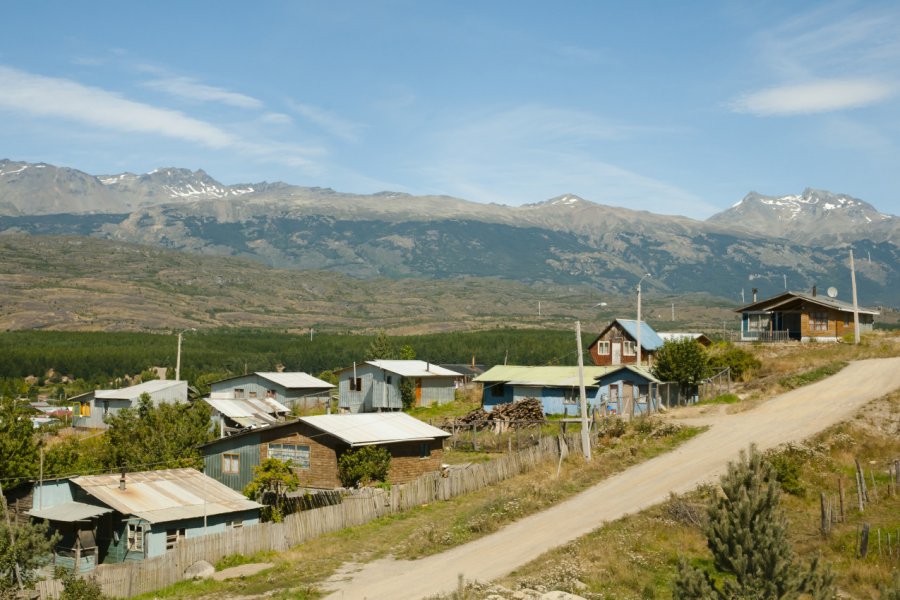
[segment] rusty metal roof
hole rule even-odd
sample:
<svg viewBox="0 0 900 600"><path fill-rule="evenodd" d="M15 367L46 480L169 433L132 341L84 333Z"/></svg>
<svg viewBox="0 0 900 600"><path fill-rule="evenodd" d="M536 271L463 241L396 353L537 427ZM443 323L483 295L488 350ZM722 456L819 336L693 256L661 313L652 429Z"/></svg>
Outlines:
<svg viewBox="0 0 900 600"><path fill-rule="evenodd" d="M99 501L126 516L135 516L152 523L159 523L255 509L261 506L228 487L192 468L163 470L129 473L125 474L125 490L119 488L121 475L115 474L74 477L71 482Z"/></svg>

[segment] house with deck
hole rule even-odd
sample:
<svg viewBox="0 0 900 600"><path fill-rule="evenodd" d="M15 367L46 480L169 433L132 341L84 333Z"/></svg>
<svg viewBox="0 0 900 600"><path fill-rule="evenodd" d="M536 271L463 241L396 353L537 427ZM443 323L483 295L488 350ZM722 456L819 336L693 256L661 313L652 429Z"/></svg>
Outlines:
<svg viewBox="0 0 900 600"><path fill-rule="evenodd" d="M291 409L310 410L324 407L330 400L334 385L304 372L255 372L228 378L212 383L210 387L212 393L222 397L229 395L236 399L257 400L270 399Z"/></svg>
<svg viewBox="0 0 900 600"><path fill-rule="evenodd" d="M640 337L642 363L652 364L653 357L658 349L662 347L663 341L652 327L645 321L640 321L640 336L638 336L638 321L630 319L621 319L617 318L604 328L594 341L587 347L593 363L599 366L637 364L637 344Z"/></svg>
<svg viewBox="0 0 900 600"><path fill-rule="evenodd" d="M580 394L578 366L514 366L500 365L490 369L473 380L483 384L482 408L490 413L496 406L532 398L540 399L545 415L580 415ZM608 365L604 366L585 366L583 375L589 412L596 408L607 413L632 415L654 410L658 405L658 386L660 382L648 370L632 365Z"/></svg>
<svg viewBox="0 0 900 600"><path fill-rule="evenodd" d="M54 550L53 565L80 572L92 571L98 564L137 561L161 555L175 547L183 539L203 536L259 523L259 504L217 481L191 468L117 474L84 476L43 481L35 486L32 497L33 506L28 513L33 519L49 521L51 532L58 532L61 537Z"/></svg>
<svg viewBox="0 0 900 600"><path fill-rule="evenodd" d="M204 457L206 474L234 490L242 490L253 479L253 469L268 458L275 458L290 463L302 487L314 489L335 489L341 487L338 471L338 460L345 451L363 446L376 445L386 448L391 454L389 483L401 483L409 481L427 472L440 470L443 454L443 440L451 435L400 411L379 413L339 414L308 416L286 423L248 431L212 441L200 447Z"/></svg>
<svg viewBox="0 0 900 600"><path fill-rule="evenodd" d="M405 381L412 389L414 406L428 406L447 403L455 400L455 390L464 377L462 373L422 360L372 360L337 371L339 379L339 406L342 411L353 413L396 411L403 409L402 388Z"/></svg>
<svg viewBox="0 0 900 600"><path fill-rule="evenodd" d="M818 294L814 286L811 293L788 291L767 299L755 302L734 310L741 314L740 341L768 342L775 341L835 341L854 333L854 312L853 305L835 298ZM860 334L871 332L874 326L874 317L880 313L872 308L858 307Z"/></svg>
<svg viewBox="0 0 900 600"><path fill-rule="evenodd" d="M154 406L164 403L188 402L188 387L186 381L166 380L152 380L131 386L117 389L96 390L71 398L73 405L73 426L83 428L108 428L104 417L115 415L124 408L137 408L142 395L147 394Z"/></svg>

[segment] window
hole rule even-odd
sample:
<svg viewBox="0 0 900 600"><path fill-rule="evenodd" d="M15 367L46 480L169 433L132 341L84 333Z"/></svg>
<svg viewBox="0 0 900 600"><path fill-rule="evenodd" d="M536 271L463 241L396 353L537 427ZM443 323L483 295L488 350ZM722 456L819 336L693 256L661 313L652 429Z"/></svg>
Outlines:
<svg viewBox="0 0 900 600"><path fill-rule="evenodd" d="M235 388L234 391L234 395L235 399L243 399L244 397L244 389L242 388Z"/></svg>
<svg viewBox="0 0 900 600"><path fill-rule="evenodd" d="M361 391L361 378L359 377L354 378L350 376L349 381L349 387L350 391Z"/></svg>
<svg viewBox="0 0 900 600"><path fill-rule="evenodd" d="M815 311L810 313L810 331L828 331L828 316L826 312L822 311Z"/></svg>
<svg viewBox="0 0 900 600"><path fill-rule="evenodd" d="M276 398L276 390L272 389L268 389L270 390L267 390L266 394L268 398Z"/></svg>
<svg viewBox="0 0 900 600"><path fill-rule="evenodd" d="M256 391L253 391L249 392L249 398L254 399L258 398L257 397L257 393Z"/></svg>
<svg viewBox="0 0 900 600"><path fill-rule="evenodd" d="M109 411L109 401L104 399L103 404L103 414L104 416L108 415Z"/></svg>
<svg viewBox="0 0 900 600"><path fill-rule="evenodd" d="M240 470L240 458L238 454L234 453L223 453L223 461L222 472L225 474L237 474Z"/></svg>
<svg viewBox="0 0 900 600"><path fill-rule="evenodd" d="M392 383L392 377L391 375L387 375L386 378L386 383L387 385L391 385Z"/></svg>
<svg viewBox="0 0 900 600"><path fill-rule="evenodd" d="M610 341L599 341L598 344L598 355L610 355Z"/></svg>
<svg viewBox="0 0 900 600"><path fill-rule="evenodd" d="M81 405L81 407L80 416L85 417L90 417L91 413L91 404L87 402L86 402Z"/></svg>
<svg viewBox="0 0 900 600"><path fill-rule="evenodd" d="M135 551L143 552L144 546L144 531L142 525L138 523L129 523L127 533L127 549Z"/></svg>
<svg viewBox="0 0 900 600"><path fill-rule="evenodd" d="M268 457L277 459L287 463L289 460L294 468L308 469L310 461L310 447L306 445L275 443L268 444Z"/></svg>
<svg viewBox="0 0 900 600"><path fill-rule="evenodd" d="M179 541L185 539L185 531L184 527L179 529L168 529L166 532L166 550L170 550L176 547Z"/></svg>
<svg viewBox="0 0 900 600"><path fill-rule="evenodd" d="M564 390L564 394L563 403L569 405L573 405L577 403L580 399L580 391L573 388L569 388Z"/></svg>
<svg viewBox="0 0 900 600"><path fill-rule="evenodd" d="M635 356L636 352L636 346L634 341L626 340L623 343L623 351L624 355L629 356Z"/></svg>
<svg viewBox="0 0 900 600"><path fill-rule="evenodd" d="M503 383L495 383L491 388L491 393L492 397L501 397L505 396L505 387Z"/></svg>
<svg viewBox="0 0 900 600"><path fill-rule="evenodd" d="M430 444L427 442L420 442L419 447L419 458L424 459L430 458L431 453Z"/></svg>

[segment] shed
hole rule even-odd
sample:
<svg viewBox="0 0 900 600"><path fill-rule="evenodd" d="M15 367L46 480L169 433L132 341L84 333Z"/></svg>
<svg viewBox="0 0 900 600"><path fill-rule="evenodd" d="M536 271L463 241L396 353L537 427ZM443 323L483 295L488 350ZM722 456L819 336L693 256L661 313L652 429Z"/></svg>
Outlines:
<svg viewBox="0 0 900 600"><path fill-rule="evenodd" d="M403 410L402 389L403 382L407 381L413 390L415 406L427 406L454 401L457 382L464 378L463 374L423 360L373 360L338 371L339 381L339 406L342 410L353 413Z"/></svg>
<svg viewBox="0 0 900 600"><path fill-rule="evenodd" d="M483 384L482 408L489 412L498 405L533 398L540 399L545 414L553 415L568 414L573 416L580 413L580 392L577 366L496 366L473 380ZM623 398L638 404L656 404L658 380L647 371L631 365L584 366L584 381L589 411L602 406L613 412L623 412Z"/></svg>
<svg viewBox="0 0 900 600"><path fill-rule="evenodd" d="M35 485L33 508L28 512L32 518L50 521L52 531L59 532L62 536L54 551L54 564L71 569L77 565L79 572L90 571L99 564L139 560L161 555L173 548L183 539L203 536L258 523L260 505L194 469L184 468L166 470L77 477L47 481Z"/></svg>
<svg viewBox="0 0 900 600"><path fill-rule="evenodd" d="M211 383L211 392L217 394L229 394L236 399L260 399L269 398L292 409L311 410L325 406L330 400L334 385L304 372L256 372L237 376Z"/></svg>
<svg viewBox="0 0 900 600"><path fill-rule="evenodd" d="M854 312L853 305L830 297L818 295L814 286L811 293L788 291L768 299L751 303L735 310L742 315L740 341L785 341L789 340L810 341L836 341L845 335L854 334ZM874 326L874 317L880 313L872 308L858 307L860 333L871 332Z"/></svg>
<svg viewBox="0 0 900 600"><path fill-rule="evenodd" d="M147 394L154 406L165 403L187 402L188 396L187 381L165 380L152 380L135 385L119 389L97 390L71 398L73 405L73 425L77 427L92 428L107 428L104 417L116 414L124 408L136 408L142 395Z"/></svg>
<svg viewBox="0 0 900 600"><path fill-rule="evenodd" d="M219 432L220 436L228 435L247 429L259 428L277 423L290 413L290 409L270 397L258 398L235 398L228 392L213 392L204 400L212 409L212 417L214 429Z"/></svg>
<svg viewBox="0 0 900 600"><path fill-rule="evenodd" d="M338 460L341 454L349 449L369 445L377 445L387 448L391 454L390 483L401 483L414 479L424 473L439 470L443 455L443 439L451 435L401 412L309 416L287 423L236 434L201 445L207 474L235 490L241 490L253 479L253 469L267 458L277 458L284 461L290 461L303 486L308 488L331 489L341 487L338 471Z"/></svg>
<svg viewBox="0 0 900 600"><path fill-rule="evenodd" d="M638 324L636 320L626 319L614 319L610 324L606 326L588 348L593 364L600 366L613 365L636 364L637 360L636 351ZM645 321L640 321L642 363L645 360L651 364L656 351L663 345L663 341L653 328Z"/></svg>

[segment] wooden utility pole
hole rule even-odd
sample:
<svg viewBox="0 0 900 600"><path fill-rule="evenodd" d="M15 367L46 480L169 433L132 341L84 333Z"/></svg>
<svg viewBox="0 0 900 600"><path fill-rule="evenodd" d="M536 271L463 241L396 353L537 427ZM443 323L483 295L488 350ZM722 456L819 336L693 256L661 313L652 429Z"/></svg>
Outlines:
<svg viewBox="0 0 900 600"><path fill-rule="evenodd" d="M578 360L579 391L580 395L581 425L581 436L584 456L587 461L591 460L590 436L587 412L586 393L584 381L584 371L581 332L580 321L576 321L577 354Z"/></svg>
<svg viewBox="0 0 900 600"><path fill-rule="evenodd" d="M850 250L850 263L851 273L852 293L854 320L854 343L858 345L860 341L859 318L856 281L854 260L852 247Z"/></svg>

